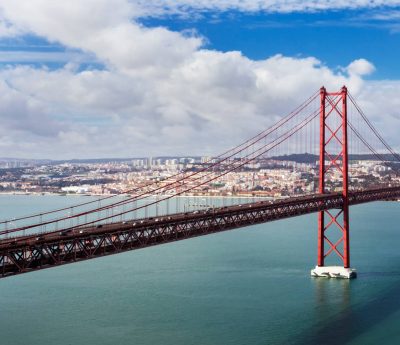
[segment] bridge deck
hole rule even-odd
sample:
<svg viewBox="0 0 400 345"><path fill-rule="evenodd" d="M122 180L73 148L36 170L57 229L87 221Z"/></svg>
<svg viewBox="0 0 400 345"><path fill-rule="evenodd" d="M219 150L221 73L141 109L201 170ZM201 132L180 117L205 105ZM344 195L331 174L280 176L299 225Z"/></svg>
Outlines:
<svg viewBox="0 0 400 345"><path fill-rule="evenodd" d="M0 241L0 277L8 276L98 257L150 246L209 234L285 218L298 216L328 209L341 208L343 201L340 193L307 196L276 201L264 201L247 204L216 208L210 210L173 214L166 216L115 223L98 226L77 228L67 231L23 236L12 239L4 239ZM351 193L349 200L351 205L380 200L388 200L400 197L400 187L383 188Z"/></svg>

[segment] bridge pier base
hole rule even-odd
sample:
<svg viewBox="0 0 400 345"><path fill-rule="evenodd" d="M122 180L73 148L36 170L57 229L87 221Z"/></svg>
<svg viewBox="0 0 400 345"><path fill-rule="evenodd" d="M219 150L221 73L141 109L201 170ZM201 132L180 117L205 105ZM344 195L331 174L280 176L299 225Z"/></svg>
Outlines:
<svg viewBox="0 0 400 345"><path fill-rule="evenodd" d="M311 276L316 277L337 278L345 279L349 279L356 278L357 274L355 269L351 268L346 268L342 266L316 266L315 268L311 270Z"/></svg>

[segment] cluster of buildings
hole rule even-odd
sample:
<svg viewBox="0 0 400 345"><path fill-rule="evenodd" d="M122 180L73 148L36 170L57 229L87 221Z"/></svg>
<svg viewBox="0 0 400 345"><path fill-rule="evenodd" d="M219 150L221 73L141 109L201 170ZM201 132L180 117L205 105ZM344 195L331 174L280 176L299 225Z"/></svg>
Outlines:
<svg viewBox="0 0 400 345"><path fill-rule="evenodd" d="M217 160L211 157L156 157L120 161L98 162L68 162L40 164L16 164L11 167L0 164L0 193L46 193L98 195L123 193L132 194L138 193L157 194L173 194L203 196L260 196L273 198L314 193L317 192L319 168L317 161L310 163L301 163L282 159L260 159L248 164L243 164L239 157L216 164ZM359 160L351 162L349 174L351 186L356 189L362 189L385 185L392 185L400 182L400 178L395 169L376 161ZM326 181L326 191L336 191L341 189L341 173L338 168L328 169Z"/></svg>

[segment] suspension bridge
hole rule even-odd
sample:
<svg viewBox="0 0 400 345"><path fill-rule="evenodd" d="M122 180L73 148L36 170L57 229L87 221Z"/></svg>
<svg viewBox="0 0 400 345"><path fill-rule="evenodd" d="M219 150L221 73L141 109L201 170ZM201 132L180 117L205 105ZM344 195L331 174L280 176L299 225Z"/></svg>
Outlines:
<svg viewBox="0 0 400 345"><path fill-rule="evenodd" d="M314 276L352 278L356 276L356 270L350 267L350 219L349 206L381 200L394 200L400 197L400 156L396 153L366 116L345 86L337 92L329 92L323 87L293 111L262 132L217 156L211 158L199 168L180 171L172 175L136 186L117 195L110 195L70 206L0 221L0 278L122 252L224 231L266 222L313 213L317 213L317 254L316 267L310 272ZM232 198L224 204L214 205L193 201L194 195L206 195L211 185L218 183L226 184L231 174L251 170L255 164L262 165L285 155L306 153L316 157L307 188L285 185L285 198L248 198L239 202ZM360 165L361 157L366 157L385 171L373 179Z"/></svg>

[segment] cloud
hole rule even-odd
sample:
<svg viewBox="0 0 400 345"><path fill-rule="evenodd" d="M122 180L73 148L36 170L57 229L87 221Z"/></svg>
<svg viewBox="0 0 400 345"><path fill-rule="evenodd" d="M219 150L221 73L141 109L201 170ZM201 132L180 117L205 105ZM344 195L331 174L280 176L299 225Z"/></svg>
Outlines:
<svg viewBox="0 0 400 345"><path fill-rule="evenodd" d="M389 8L400 5L400 0L338 0L334 1L330 0L291 0L287 1L275 0L201 0L138 0L134 2L141 10L139 15L146 16L159 16L169 14L185 15L192 14L197 11L203 12L208 11L227 11L232 10L244 12L260 12L260 11L276 13L305 12L313 12L327 10L360 9L369 9L385 7Z"/></svg>
<svg viewBox="0 0 400 345"><path fill-rule="evenodd" d="M27 131L34 135L47 137L56 134L61 127L59 126L51 119L41 103L34 98L15 89L5 82L0 79L0 111L2 122L2 129L10 131ZM45 122L47 126L43 126L42 122Z"/></svg>
<svg viewBox="0 0 400 345"><path fill-rule="evenodd" d="M34 0L22 3L11 0L3 0L3 12L7 19L22 31L35 34L44 37L50 41L56 41L68 47L81 49L82 51L94 53L97 57L112 68L128 70L133 69L142 69L149 73L160 67L170 68L194 51L203 43L199 37L188 37L161 27L148 29L130 21L135 12L135 8L128 1L122 0L111 1L107 0L73 0L55 3L44 0Z"/></svg>
<svg viewBox="0 0 400 345"><path fill-rule="evenodd" d="M93 56L104 68L81 69L79 63L67 63L61 68L50 70L46 67L30 66L9 66L0 70L0 115L3 125L0 131L2 139L0 156L7 156L64 158L153 156L171 154L216 154L258 132L284 115L324 85L332 91L346 84L361 101L370 99L374 89L366 92L363 76L373 72L374 66L365 59L354 60L344 69L330 69L315 57L296 58L276 55L263 60L252 60L237 51L222 52L205 49L204 39L196 35L171 31L163 27L147 28L131 19L146 14L146 9L141 2L95 0L59 2L36 0L22 2L3 0L0 6L3 15L18 31L39 36L62 45L85 56ZM375 99L389 109L393 104L384 100L381 94ZM375 112L379 109L369 106L370 110ZM393 91L400 86L392 85Z"/></svg>
<svg viewBox="0 0 400 345"><path fill-rule="evenodd" d="M361 76L368 75L374 72L376 70L375 69L374 65L365 59L359 59L355 60L351 63L349 65L346 69L350 75L356 75Z"/></svg>
<svg viewBox="0 0 400 345"><path fill-rule="evenodd" d="M382 12L378 11L379 12L374 12L366 16L367 19L370 19L380 21L396 21L400 19L400 11L398 10L389 10L391 11L386 11Z"/></svg>
<svg viewBox="0 0 400 345"><path fill-rule="evenodd" d="M11 37L16 36L21 33L18 28L5 18L2 8L0 6L0 38L3 37Z"/></svg>
<svg viewBox="0 0 400 345"><path fill-rule="evenodd" d="M19 63L23 62L44 64L49 62L54 63L69 63L73 62L78 63L96 63L96 59L92 56L83 54L79 52L66 52L62 51L58 52L50 51L40 51L18 50L11 50L7 51L3 50L0 53L0 63Z"/></svg>

